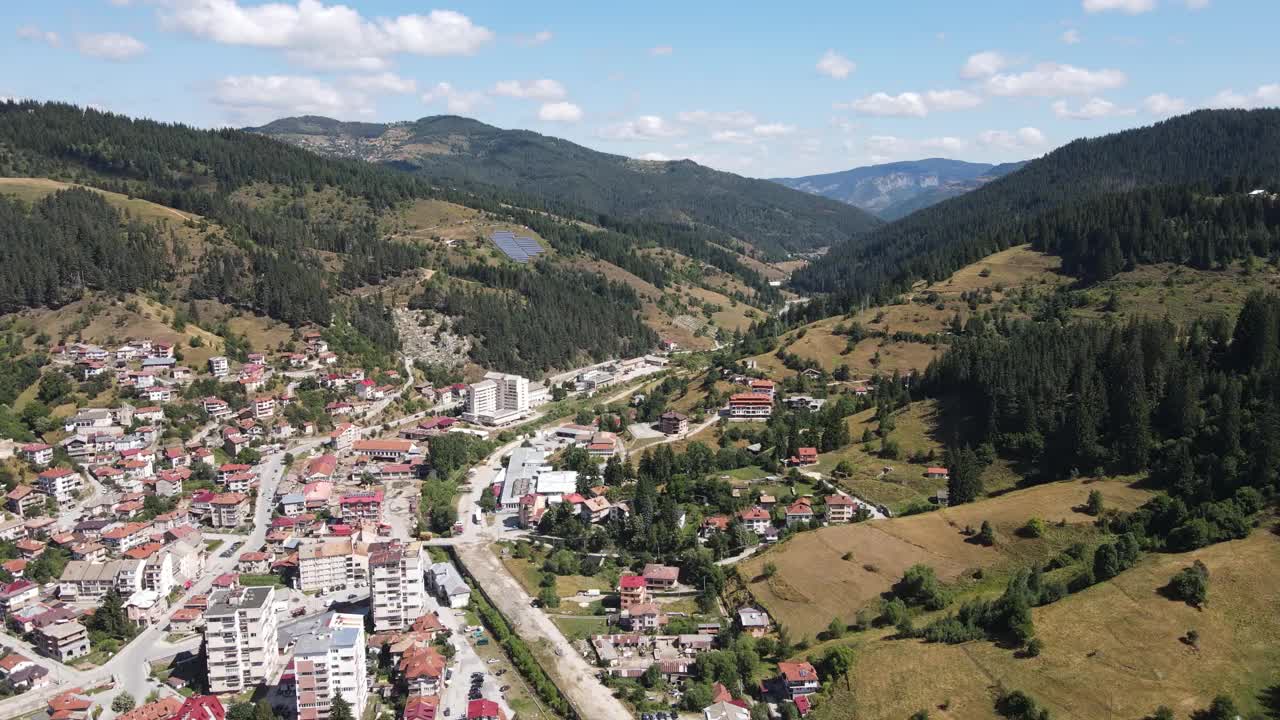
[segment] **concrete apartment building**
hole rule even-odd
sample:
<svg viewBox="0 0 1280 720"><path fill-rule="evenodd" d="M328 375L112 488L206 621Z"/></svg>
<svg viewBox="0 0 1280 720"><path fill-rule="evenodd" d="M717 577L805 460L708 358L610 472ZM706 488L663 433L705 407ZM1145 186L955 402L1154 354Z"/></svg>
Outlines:
<svg viewBox="0 0 1280 720"><path fill-rule="evenodd" d="M365 657L365 637L362 616L331 613L319 627L298 638L294 650L294 663L296 682L296 720L328 720L333 697L341 695L351 706L353 716L362 718L368 691L368 684Z"/></svg>
<svg viewBox="0 0 1280 720"><path fill-rule="evenodd" d="M232 590L218 590L210 595L208 607L204 614L206 624L204 632L209 690L215 694L238 693L270 678L278 665L279 657L274 589L270 587L249 587Z"/></svg>
<svg viewBox="0 0 1280 720"><path fill-rule="evenodd" d="M343 539L315 542L300 547L298 553L298 589L304 592L315 591L321 592L350 586L365 582L368 578L369 554L364 546L353 542L349 537Z"/></svg>
<svg viewBox="0 0 1280 720"><path fill-rule="evenodd" d="M427 568L427 558L424 546L417 541L402 545L398 542L387 543L375 543L370 547L369 566L373 618L376 632L404 630L426 611L426 591L424 572Z"/></svg>
<svg viewBox="0 0 1280 720"><path fill-rule="evenodd" d="M39 473L37 477L37 487L45 494L54 498L59 504L68 504L74 501L77 493L82 486L82 479L79 474L68 468L52 468Z"/></svg>
<svg viewBox="0 0 1280 720"><path fill-rule="evenodd" d="M39 629L36 633L36 646L41 654L65 663L89 654L90 650L90 643L86 628L77 621L66 621L52 624Z"/></svg>
<svg viewBox="0 0 1280 720"><path fill-rule="evenodd" d="M501 425L518 419L526 415L530 408L529 380L517 375L497 373L487 373L483 381L470 385L463 417L467 421L490 425Z"/></svg>

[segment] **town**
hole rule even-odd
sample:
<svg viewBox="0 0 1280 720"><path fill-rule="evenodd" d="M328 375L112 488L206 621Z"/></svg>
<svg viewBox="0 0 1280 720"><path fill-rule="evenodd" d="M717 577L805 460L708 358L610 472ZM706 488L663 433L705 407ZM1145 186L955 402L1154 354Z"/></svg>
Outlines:
<svg viewBox="0 0 1280 720"><path fill-rule="evenodd" d="M839 491L806 467L818 463L818 447L783 448L777 462L744 450L745 463L789 472L790 480L765 472L713 502L673 506L665 532L681 535L665 553L631 552L630 527L654 513L652 465L692 462L690 436L758 429L776 412L810 416L838 396L851 408L870 393L868 381L824 385L801 375L802 392L788 393L751 366L706 372L734 388L719 406L681 412L668 407L669 396L688 383L678 347L669 341L650 355L595 365L549 378L552 388L513 374L490 372L472 382L433 386L415 365L366 369L345 365L321 333L309 332L287 351L211 357L200 367L185 365L170 342L141 338L111 348L77 342L52 348L56 382L113 388L116 405L77 408L39 442L0 446L17 468L0 526L0 611L4 619L0 712L10 717L45 712L52 718L221 718L259 711L302 720L343 720L368 716L405 718L634 717L662 720L690 712L714 720L807 714L822 678L811 663L779 663L766 679L727 669L714 658L738 656L755 669L780 632L760 607L728 604L721 567L800 530L885 516L886 511ZM550 644L561 667L554 680L527 659L533 642ZM798 479L816 490L784 500L773 489ZM590 587L562 598L558 577L577 576ZM540 558L540 586L525 582ZM578 686L557 686L576 674Z"/></svg>

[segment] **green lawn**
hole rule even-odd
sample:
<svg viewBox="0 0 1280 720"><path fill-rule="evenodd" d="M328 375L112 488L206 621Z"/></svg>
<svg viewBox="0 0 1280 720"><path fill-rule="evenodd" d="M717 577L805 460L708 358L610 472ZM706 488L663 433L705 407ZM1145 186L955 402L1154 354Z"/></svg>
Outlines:
<svg viewBox="0 0 1280 720"><path fill-rule="evenodd" d="M285 584L279 576L270 574L259 575L255 574L240 574L239 581L242 586L267 586L279 588L285 587Z"/></svg>
<svg viewBox="0 0 1280 720"><path fill-rule="evenodd" d="M206 551L210 553L214 552L224 544L224 541L220 539L211 539L206 544Z"/></svg>
<svg viewBox="0 0 1280 720"><path fill-rule="evenodd" d="M592 636L606 633L608 628L606 619L602 616L566 617L552 617L553 621L566 637L572 640L586 639Z"/></svg>
<svg viewBox="0 0 1280 720"><path fill-rule="evenodd" d="M750 482L762 479L770 474L764 470L755 466L740 468L721 472L720 474L741 482Z"/></svg>

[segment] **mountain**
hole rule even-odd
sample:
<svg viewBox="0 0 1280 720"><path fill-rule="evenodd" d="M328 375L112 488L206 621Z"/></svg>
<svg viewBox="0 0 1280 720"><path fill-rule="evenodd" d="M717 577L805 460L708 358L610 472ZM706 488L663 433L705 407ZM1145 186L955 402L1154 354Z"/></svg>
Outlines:
<svg viewBox="0 0 1280 720"><path fill-rule="evenodd" d="M1280 180L1280 110L1203 110L1165 120L1157 124L1070 143L981 188L924 209L839 246L793 276L792 283L801 290L832 294L832 303L812 303L805 313L836 312L867 298L884 299L905 291L918 279L935 280L1000 249L1035 241L1038 232L1037 219L1054 209L1115 194L1152 187L1201 183L1208 194L1217 183L1261 187Z"/></svg>
<svg viewBox="0 0 1280 720"><path fill-rule="evenodd" d="M598 217L566 205L554 211L529 194L476 183L448 187L391 167L319 155L262 135L233 130L203 130L55 103L0 101L0 314L33 313L44 317L83 307L90 316L99 302L167 308L174 326L207 329L238 316L260 315L288 340L291 328L320 328L343 355L384 369L400 343L398 332L430 344L442 334L423 330L429 320L469 339L463 351L479 366L538 377L547 369L576 367L586 361L643 354L657 345L660 334L690 347L707 347L783 303L782 293L768 282L784 273L726 249L723 234L713 229ZM530 263L518 264L503 257L488 239L498 229L530 235L547 251ZM136 318L79 334L103 342L149 318ZM424 314L422 323L401 321L405 304ZM57 342L67 338L66 322L47 332Z"/></svg>
<svg viewBox="0 0 1280 720"><path fill-rule="evenodd" d="M709 169L690 161L644 161L596 151L562 139L523 130L505 130L459 116L435 116L394 124L350 123L312 116L281 119L250 130L326 155L382 163L430 177L509 188L553 202L627 220L637 219L710 228L749 244L770 257L832 245L875 228L881 221L860 209L760 180Z"/></svg>
<svg viewBox="0 0 1280 720"><path fill-rule="evenodd" d="M794 189L826 197L861 208L885 220L895 220L917 210L973 190L992 180L1019 169L1025 162L997 164L976 163L940 158L931 158L915 161L905 161L860 167L845 171L792 178L777 178L773 181Z"/></svg>

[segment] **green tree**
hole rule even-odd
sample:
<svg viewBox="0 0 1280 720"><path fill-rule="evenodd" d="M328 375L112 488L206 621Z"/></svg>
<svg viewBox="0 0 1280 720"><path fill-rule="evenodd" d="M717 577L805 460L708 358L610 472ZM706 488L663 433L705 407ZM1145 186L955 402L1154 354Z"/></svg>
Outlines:
<svg viewBox="0 0 1280 720"><path fill-rule="evenodd" d="M985 492L981 475L983 469L975 453L969 446L965 446L948 450L946 460L948 464L948 504L955 505L971 502L979 498Z"/></svg>
<svg viewBox="0 0 1280 720"><path fill-rule="evenodd" d="M841 645L828 649L821 660L821 664L824 669L824 674L830 677L843 677L848 689L850 685L849 672L852 667L854 655L853 650L846 645Z"/></svg>
<svg viewBox="0 0 1280 720"><path fill-rule="evenodd" d="M847 629L845 623L838 617L834 617L830 623L827 630L827 635L828 639L839 639L845 634Z"/></svg>
<svg viewBox="0 0 1280 720"><path fill-rule="evenodd" d="M333 696L331 703L329 716L330 720L354 720L353 710L349 702L339 693Z"/></svg>
<svg viewBox="0 0 1280 720"><path fill-rule="evenodd" d="M1207 601L1209 570L1200 560L1196 560L1193 565L1185 568L1174 575L1167 587L1168 594L1175 599L1181 600L1194 607L1202 607Z"/></svg>
<svg viewBox="0 0 1280 720"><path fill-rule="evenodd" d="M988 520L984 520L976 537L979 544L989 547L994 545L996 541L995 530Z"/></svg>
<svg viewBox="0 0 1280 720"><path fill-rule="evenodd" d="M125 713L133 710L136 705L136 701L133 696L126 692L122 692L116 696L112 701L111 706L112 711L119 714Z"/></svg>
<svg viewBox="0 0 1280 720"><path fill-rule="evenodd" d="M1104 499L1102 494L1099 490L1095 489L1089 492L1086 504L1086 512L1094 517L1101 516L1104 511Z"/></svg>

